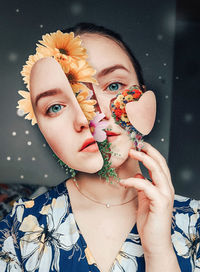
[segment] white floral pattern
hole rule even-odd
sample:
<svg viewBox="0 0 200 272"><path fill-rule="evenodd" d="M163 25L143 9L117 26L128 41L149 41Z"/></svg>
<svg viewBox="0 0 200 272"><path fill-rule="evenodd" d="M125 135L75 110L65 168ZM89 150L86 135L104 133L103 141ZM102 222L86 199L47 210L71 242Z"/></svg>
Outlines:
<svg viewBox="0 0 200 272"><path fill-rule="evenodd" d="M111 269L112 272L121 272L125 271L127 272L138 271L138 268L137 257L139 257L143 256L143 249L141 245L139 236L138 234L130 233L127 238L127 240L131 240L124 243L121 250L116 258L114 263Z"/></svg>
<svg viewBox="0 0 200 272"><path fill-rule="evenodd" d="M2 250L0 254L0 267L2 272L5 271L9 271L16 272L21 271L21 267L19 262L17 258L14 246L12 239L12 236L8 236L4 241L2 248Z"/></svg>
<svg viewBox="0 0 200 272"><path fill-rule="evenodd" d="M46 193L33 200L27 201L19 200L15 205L12 212L6 218L0 222L0 272L25 272L68 271L73 272L82 271L99 272L98 268L94 261L89 260L90 254L86 243L75 221L71 206L67 189L64 182ZM179 264L182 272L200 272L200 201L194 200L176 195L174 205L172 229L172 240ZM145 264L143 251L140 239L135 225L125 241L112 266L109 272L145 272Z"/></svg>
<svg viewBox="0 0 200 272"><path fill-rule="evenodd" d="M58 199L53 199L51 204L42 207L40 214L46 216L46 224L40 225L36 217L32 215L27 216L23 221L19 229L25 233L20 242L20 246L23 258L26 262L25 267L27 271L35 271L37 268L39 272L41 272L46 270L49 271L52 269L56 271L60 271L59 267L60 255L60 249L65 250L71 250L79 238L79 234L76 228L73 215L69 214L64 221L67 211L67 199L65 195L64 195L57 198Z"/></svg>

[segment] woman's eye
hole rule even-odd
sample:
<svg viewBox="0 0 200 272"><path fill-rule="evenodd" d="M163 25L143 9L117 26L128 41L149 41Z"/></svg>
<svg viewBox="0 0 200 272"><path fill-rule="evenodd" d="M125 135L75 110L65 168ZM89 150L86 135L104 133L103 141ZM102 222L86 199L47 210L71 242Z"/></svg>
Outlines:
<svg viewBox="0 0 200 272"><path fill-rule="evenodd" d="M121 87L122 87L126 84L123 84L118 82L114 82L110 84L109 84L107 88L106 87L107 90L112 92L117 91L119 91Z"/></svg>
<svg viewBox="0 0 200 272"><path fill-rule="evenodd" d="M52 105L52 106L48 108L47 113L54 114L52 113L57 113L65 106L58 104L54 104L56 105Z"/></svg>

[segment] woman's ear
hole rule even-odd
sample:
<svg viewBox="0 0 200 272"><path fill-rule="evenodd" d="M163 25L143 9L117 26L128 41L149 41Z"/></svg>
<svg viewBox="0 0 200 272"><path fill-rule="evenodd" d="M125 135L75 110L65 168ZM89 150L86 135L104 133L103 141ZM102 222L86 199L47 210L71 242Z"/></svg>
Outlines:
<svg viewBox="0 0 200 272"><path fill-rule="evenodd" d="M140 98L138 101L133 101L126 104L125 108L128 118L131 123L137 130L139 132L144 135L146 135L150 133L154 125L156 116L156 99L154 93L151 91L146 91Z"/></svg>

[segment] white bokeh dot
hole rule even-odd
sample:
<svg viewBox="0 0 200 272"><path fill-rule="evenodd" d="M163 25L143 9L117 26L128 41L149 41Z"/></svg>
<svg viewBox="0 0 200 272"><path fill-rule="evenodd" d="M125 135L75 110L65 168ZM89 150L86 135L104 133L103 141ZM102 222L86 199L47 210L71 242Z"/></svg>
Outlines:
<svg viewBox="0 0 200 272"><path fill-rule="evenodd" d="M37 159L34 157L32 157L32 161L35 161Z"/></svg>
<svg viewBox="0 0 200 272"><path fill-rule="evenodd" d="M193 173L191 169L185 168L186 169L182 169L180 172L180 176L183 181L188 182L192 179L193 175Z"/></svg>
<svg viewBox="0 0 200 272"><path fill-rule="evenodd" d="M41 146L46 147L46 144L45 143Z"/></svg>
<svg viewBox="0 0 200 272"><path fill-rule="evenodd" d="M20 175L20 179L24 179L24 175Z"/></svg>
<svg viewBox="0 0 200 272"><path fill-rule="evenodd" d="M161 138L161 142L164 142L164 138Z"/></svg>
<svg viewBox="0 0 200 272"><path fill-rule="evenodd" d="M43 24L40 24L40 28L43 28Z"/></svg>
<svg viewBox="0 0 200 272"><path fill-rule="evenodd" d="M11 159L11 157L9 156L7 156L7 161L10 161Z"/></svg>
<svg viewBox="0 0 200 272"><path fill-rule="evenodd" d="M12 136L16 136L16 132L14 130L12 133Z"/></svg>
<svg viewBox="0 0 200 272"><path fill-rule="evenodd" d="M27 131L26 129L25 134L28 135L29 133L28 129Z"/></svg>
<svg viewBox="0 0 200 272"><path fill-rule="evenodd" d="M167 95L165 95L165 99L168 99L170 97Z"/></svg>
<svg viewBox="0 0 200 272"><path fill-rule="evenodd" d="M162 40L163 39L163 35L162 34L158 34L157 37L158 40Z"/></svg>
<svg viewBox="0 0 200 272"><path fill-rule="evenodd" d="M19 13L19 9L17 7L16 12Z"/></svg>
<svg viewBox="0 0 200 272"><path fill-rule="evenodd" d="M11 52L10 54L9 52L8 59L10 62L16 62L18 58L18 54L13 52Z"/></svg>
<svg viewBox="0 0 200 272"><path fill-rule="evenodd" d="M31 140L30 142L29 140L27 143L28 146L31 146L32 144Z"/></svg>
<svg viewBox="0 0 200 272"><path fill-rule="evenodd" d="M193 117L194 118L192 113L186 113L184 116L184 121L187 123L189 123L193 121Z"/></svg>
<svg viewBox="0 0 200 272"><path fill-rule="evenodd" d="M158 79L161 80L162 78L162 76L158 76Z"/></svg>
<svg viewBox="0 0 200 272"><path fill-rule="evenodd" d="M17 160L20 161L21 161L21 157L18 157Z"/></svg>
<svg viewBox="0 0 200 272"><path fill-rule="evenodd" d="M176 76L176 80L180 79L179 78L179 76Z"/></svg>
<svg viewBox="0 0 200 272"><path fill-rule="evenodd" d="M70 6L70 10L73 15L80 15L83 9L83 7L81 3L80 2L76 2L74 3Z"/></svg>
<svg viewBox="0 0 200 272"><path fill-rule="evenodd" d="M149 56L149 53L144 54L147 56Z"/></svg>
<svg viewBox="0 0 200 272"><path fill-rule="evenodd" d="M167 66L167 63L163 63L163 66Z"/></svg>
<svg viewBox="0 0 200 272"><path fill-rule="evenodd" d="M44 174L44 178L48 178L48 174Z"/></svg>
<svg viewBox="0 0 200 272"><path fill-rule="evenodd" d="M19 117L23 117L25 114L23 110L21 109L17 109L16 113Z"/></svg>

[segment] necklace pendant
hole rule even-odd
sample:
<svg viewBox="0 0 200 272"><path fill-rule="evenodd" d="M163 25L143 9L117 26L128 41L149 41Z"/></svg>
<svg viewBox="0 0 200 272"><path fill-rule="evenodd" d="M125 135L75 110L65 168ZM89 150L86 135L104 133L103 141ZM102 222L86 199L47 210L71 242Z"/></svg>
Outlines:
<svg viewBox="0 0 200 272"><path fill-rule="evenodd" d="M110 208L110 204L108 202L106 205L107 208Z"/></svg>

